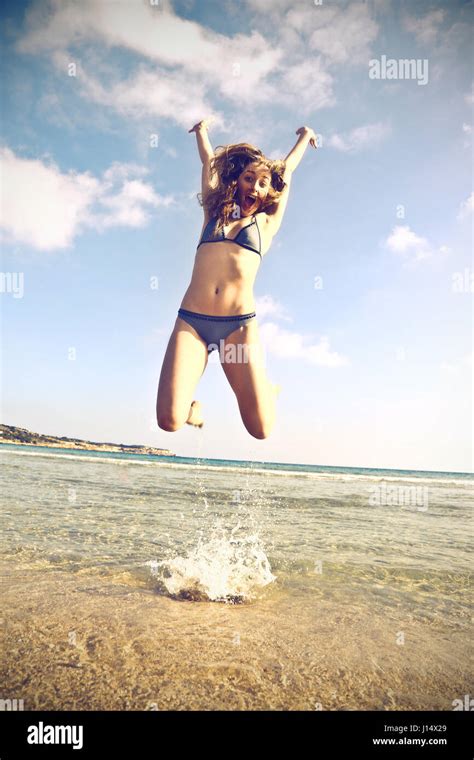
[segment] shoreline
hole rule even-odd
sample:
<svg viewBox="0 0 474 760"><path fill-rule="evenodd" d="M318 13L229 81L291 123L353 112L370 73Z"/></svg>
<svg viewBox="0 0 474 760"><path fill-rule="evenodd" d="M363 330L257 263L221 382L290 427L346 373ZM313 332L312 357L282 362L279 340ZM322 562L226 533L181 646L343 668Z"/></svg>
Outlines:
<svg viewBox="0 0 474 760"><path fill-rule="evenodd" d="M69 438L65 436L59 437L34 432L19 427L0 424L0 443L6 443L14 445L31 446L50 448L60 448L73 450L96 451L119 453L150 454L156 456L176 456L174 452L165 449L138 444L119 444L108 442L94 442L83 439Z"/></svg>

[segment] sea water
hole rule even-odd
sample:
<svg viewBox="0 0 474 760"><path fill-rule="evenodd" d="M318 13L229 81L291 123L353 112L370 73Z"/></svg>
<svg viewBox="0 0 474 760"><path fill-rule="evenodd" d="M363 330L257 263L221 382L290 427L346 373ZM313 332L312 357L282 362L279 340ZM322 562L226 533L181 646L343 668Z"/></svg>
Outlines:
<svg viewBox="0 0 474 760"><path fill-rule="evenodd" d="M470 474L402 471L150 456L2 445L0 451L3 478L1 559L3 568L6 641L22 632L30 649L30 670L7 655L5 692L25 697L31 709L82 709L87 690L90 705L100 709L197 709L448 709L468 692L473 677L469 659L471 517L473 478ZM66 667L83 670L84 683L44 677L46 642L60 648ZM141 672L135 648L151 659Z"/></svg>

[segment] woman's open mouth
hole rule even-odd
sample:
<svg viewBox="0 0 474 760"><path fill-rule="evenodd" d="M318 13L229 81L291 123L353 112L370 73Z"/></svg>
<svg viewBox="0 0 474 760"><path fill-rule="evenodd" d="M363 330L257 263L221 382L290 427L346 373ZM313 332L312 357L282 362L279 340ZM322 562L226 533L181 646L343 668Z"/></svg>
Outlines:
<svg viewBox="0 0 474 760"><path fill-rule="evenodd" d="M248 209L256 204L257 200L256 196L247 195L245 196L244 197L244 206L247 210Z"/></svg>

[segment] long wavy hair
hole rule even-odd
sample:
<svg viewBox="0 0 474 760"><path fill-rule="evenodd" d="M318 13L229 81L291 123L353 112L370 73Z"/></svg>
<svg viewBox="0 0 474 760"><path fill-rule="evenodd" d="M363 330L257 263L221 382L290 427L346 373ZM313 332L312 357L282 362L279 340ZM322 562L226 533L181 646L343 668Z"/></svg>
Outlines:
<svg viewBox="0 0 474 760"><path fill-rule="evenodd" d="M284 160L272 160L265 157L261 150L248 143L239 143L216 147L215 154L210 163L209 175L211 188L204 194L198 192L197 197L200 205L205 207L211 217L218 216L218 228L228 225L230 217L237 218L235 212L240 212L237 195L239 177L249 164L254 163L265 166L269 171L271 179L267 195L260 204L259 211L269 211L278 201L286 185L283 176L285 165ZM217 177L217 184L213 179Z"/></svg>

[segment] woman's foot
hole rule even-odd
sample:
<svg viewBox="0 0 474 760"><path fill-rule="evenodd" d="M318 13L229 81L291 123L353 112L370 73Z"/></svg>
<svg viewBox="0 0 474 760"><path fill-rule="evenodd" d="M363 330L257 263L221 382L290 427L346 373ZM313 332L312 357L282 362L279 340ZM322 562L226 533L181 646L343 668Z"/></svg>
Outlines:
<svg viewBox="0 0 474 760"><path fill-rule="evenodd" d="M197 427L202 428L204 423L202 413L202 407L201 402L195 400L191 402L190 412L186 423Z"/></svg>

